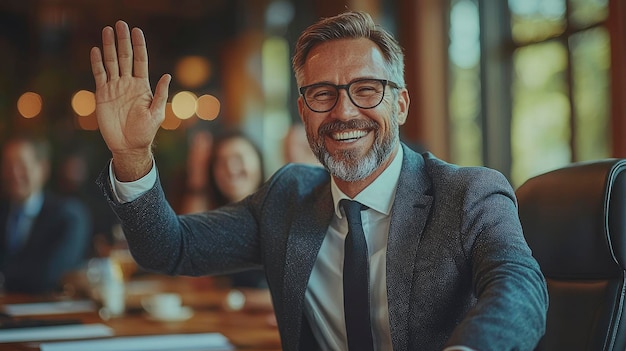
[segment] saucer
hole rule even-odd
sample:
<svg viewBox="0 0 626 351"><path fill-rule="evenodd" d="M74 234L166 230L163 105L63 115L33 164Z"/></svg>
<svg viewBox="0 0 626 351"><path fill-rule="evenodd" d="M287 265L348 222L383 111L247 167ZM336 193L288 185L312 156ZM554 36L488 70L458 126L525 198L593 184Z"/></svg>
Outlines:
<svg viewBox="0 0 626 351"><path fill-rule="evenodd" d="M148 319L155 321L164 322L174 322L183 321L187 320L193 316L193 311L191 307L181 307L177 314L158 314L148 313Z"/></svg>

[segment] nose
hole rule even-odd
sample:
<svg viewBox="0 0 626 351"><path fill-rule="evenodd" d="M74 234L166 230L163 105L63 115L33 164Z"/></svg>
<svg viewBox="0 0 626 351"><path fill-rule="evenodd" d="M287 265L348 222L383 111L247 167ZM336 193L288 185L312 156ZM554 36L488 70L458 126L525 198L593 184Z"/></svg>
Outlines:
<svg viewBox="0 0 626 351"><path fill-rule="evenodd" d="M354 118L358 113L358 107L353 104L350 98L346 89L340 89L337 99L338 99L335 107L331 111L332 117L342 120L348 120Z"/></svg>

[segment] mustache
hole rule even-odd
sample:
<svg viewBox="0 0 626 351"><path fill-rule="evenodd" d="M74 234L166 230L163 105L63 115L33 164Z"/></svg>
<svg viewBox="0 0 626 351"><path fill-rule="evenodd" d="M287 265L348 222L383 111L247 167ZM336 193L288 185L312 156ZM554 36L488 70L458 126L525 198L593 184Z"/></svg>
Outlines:
<svg viewBox="0 0 626 351"><path fill-rule="evenodd" d="M379 127L378 124L371 120L358 120L350 120L346 122L337 120L321 124L318 129L318 135L325 135L346 130L357 129L365 129L378 130Z"/></svg>

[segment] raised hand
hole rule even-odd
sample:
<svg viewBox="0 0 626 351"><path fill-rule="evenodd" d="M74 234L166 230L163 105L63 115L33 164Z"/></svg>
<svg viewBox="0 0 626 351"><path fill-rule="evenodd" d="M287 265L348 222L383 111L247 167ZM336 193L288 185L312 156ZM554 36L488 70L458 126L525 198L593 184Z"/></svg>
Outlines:
<svg viewBox="0 0 626 351"><path fill-rule="evenodd" d="M107 146L112 153L115 172L118 179L124 181L135 180L149 172L152 162L151 146L160 125L164 119L169 85L172 76L164 74L158 82L154 94L151 90L148 74L148 58L144 34L139 28L133 28L132 33L125 22L119 20L115 26L115 33L112 27L106 26L102 32L103 51L96 47L92 48L90 55L92 69L96 86L96 113L100 131ZM117 34L117 49L114 35Z"/></svg>

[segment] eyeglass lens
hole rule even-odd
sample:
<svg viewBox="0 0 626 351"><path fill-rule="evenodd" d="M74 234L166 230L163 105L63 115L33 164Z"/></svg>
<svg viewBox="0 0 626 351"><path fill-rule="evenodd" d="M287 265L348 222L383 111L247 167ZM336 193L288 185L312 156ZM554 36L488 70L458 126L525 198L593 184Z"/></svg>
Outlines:
<svg viewBox="0 0 626 351"><path fill-rule="evenodd" d="M348 93L349 97L353 104L360 108L366 109L376 107L382 100L384 96L385 85L385 81L372 79L361 80L355 81L347 85L339 86L327 83L323 83L315 84L306 88L304 92L304 97L307 104L313 111L320 112L326 112L331 110L335 105L338 99L339 93L339 89L346 89Z"/></svg>

